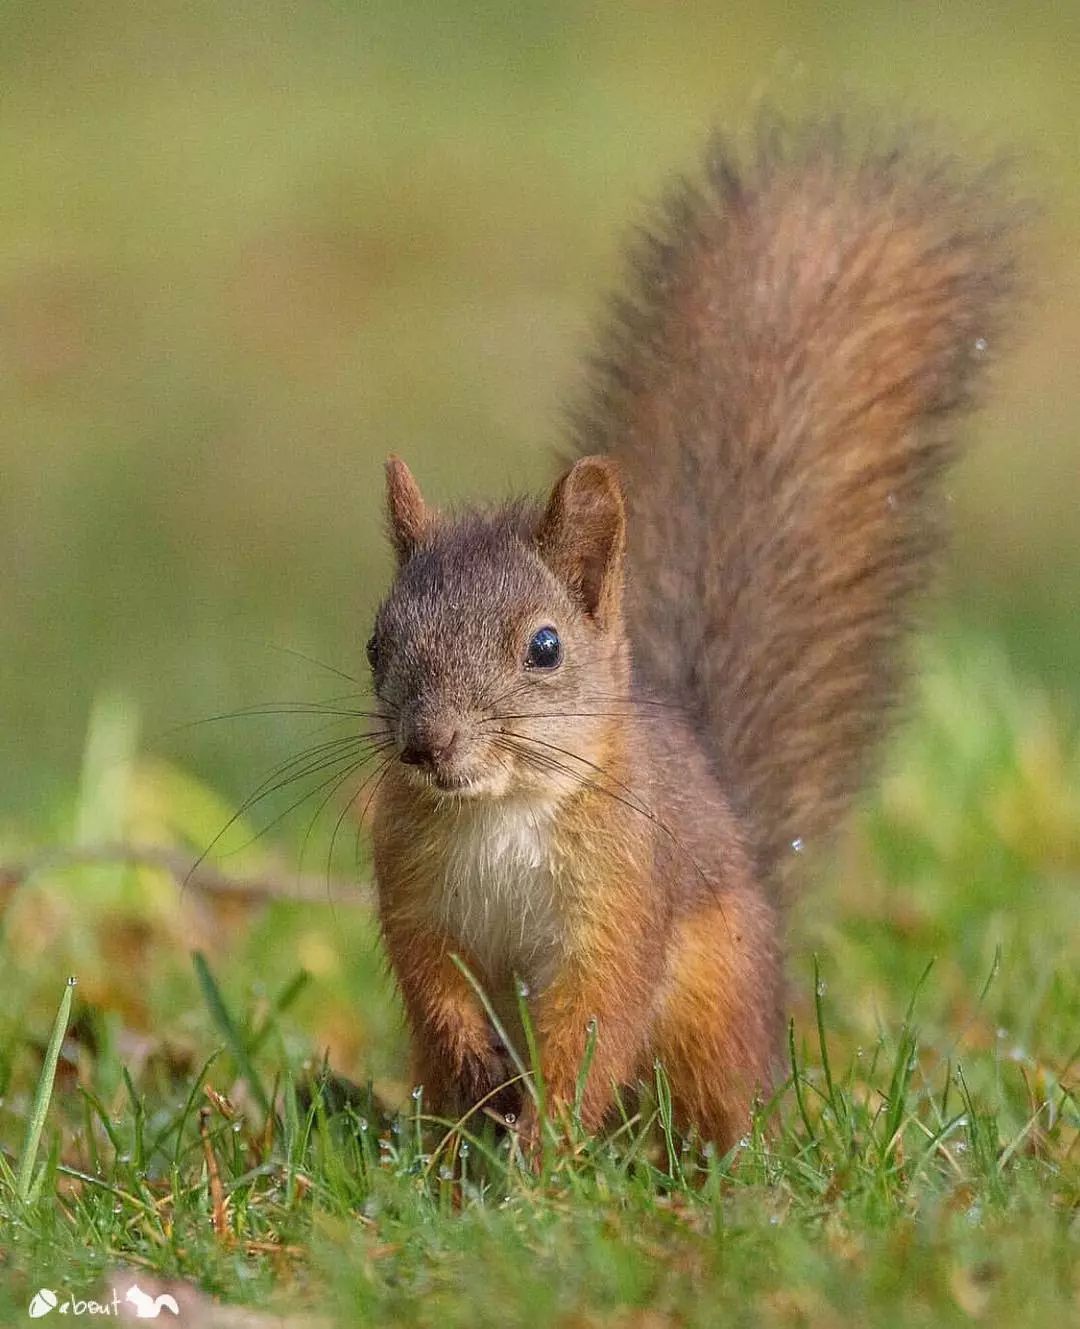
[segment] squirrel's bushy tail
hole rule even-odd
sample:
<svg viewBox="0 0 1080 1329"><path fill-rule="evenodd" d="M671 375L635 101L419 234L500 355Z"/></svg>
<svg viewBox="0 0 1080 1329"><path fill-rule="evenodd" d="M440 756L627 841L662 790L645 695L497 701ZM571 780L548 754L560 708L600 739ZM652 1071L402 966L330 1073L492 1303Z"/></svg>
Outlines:
<svg viewBox="0 0 1080 1329"><path fill-rule="evenodd" d="M840 126L792 134L764 129L744 160L721 145L712 152L703 181L682 186L668 202L661 225L637 244L631 298L617 305L576 424L576 444L583 452L609 452L621 465L629 507L630 627L637 665L647 683L690 707L747 823L764 871L775 869L796 841L812 842L835 823L861 781L896 694L899 640L939 542L939 480L954 453L957 422L994 347L1013 282L1012 224L989 175L975 177L907 142L887 148L856 147Z"/></svg>

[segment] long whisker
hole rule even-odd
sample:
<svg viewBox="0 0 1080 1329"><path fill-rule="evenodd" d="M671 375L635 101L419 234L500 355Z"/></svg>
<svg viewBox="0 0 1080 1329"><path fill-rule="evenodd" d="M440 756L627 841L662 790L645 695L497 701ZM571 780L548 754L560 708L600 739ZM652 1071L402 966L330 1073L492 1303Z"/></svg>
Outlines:
<svg viewBox="0 0 1080 1329"><path fill-rule="evenodd" d="M359 749L364 742L369 741L367 736L350 733L313 745L279 765L254 788L237 810L237 815L241 815L252 802L297 778L301 778L310 771L293 769L314 762L311 770L317 769L323 760L337 753L345 753L354 746ZM386 735L372 735L373 741L381 741ZM283 777L283 784L274 784Z"/></svg>
<svg viewBox="0 0 1080 1329"><path fill-rule="evenodd" d="M301 847L298 865L298 873L302 872L304 859L310 838L322 813L341 787L359 769L374 757L384 753L393 743L389 737L372 746L368 754L359 761L349 766L332 786L329 792L320 802L306 830ZM328 858L327 870L329 882L330 862ZM334 844L331 840L331 852Z"/></svg>
<svg viewBox="0 0 1080 1329"><path fill-rule="evenodd" d="M594 664L588 660L578 661L568 660L563 663L554 677L572 677L576 679L581 674L587 674L586 690L590 699L620 702L631 701L638 704L682 711L689 709L684 704L669 697L659 697L646 687L638 687L631 681L628 692L611 693L598 690L593 684ZM517 686L527 688L533 688L537 681L535 677L524 676L519 678Z"/></svg>
<svg viewBox="0 0 1080 1329"><path fill-rule="evenodd" d="M390 744L391 750L374 772L369 772L343 808L332 833L327 858L327 881L329 889L330 873L336 840L346 816L353 807L365 788L374 777L375 782L357 820L356 861L359 872L359 853L360 837L369 808L374 797L384 777L397 760L397 753Z"/></svg>
<svg viewBox="0 0 1080 1329"><path fill-rule="evenodd" d="M565 719L588 718L642 718L652 720L664 721L667 717L656 715L640 717L633 710L625 711L597 710L593 711L526 711L515 713L490 715L483 718L480 723L484 724L525 719Z"/></svg>
<svg viewBox="0 0 1080 1329"><path fill-rule="evenodd" d="M382 765L373 775L374 781L364 805L360 812L358 820L362 828L378 790L383 780L397 760L397 753L393 752L385 758ZM368 784L368 778L357 791L354 800L363 792L364 785Z"/></svg>
<svg viewBox="0 0 1080 1329"><path fill-rule="evenodd" d="M624 695L617 694L593 693L586 701L609 702L624 702L631 705L645 707L651 707L668 710L687 711L687 707L681 703L649 697L638 696L632 693Z"/></svg>
<svg viewBox="0 0 1080 1329"><path fill-rule="evenodd" d="M594 789L645 818L667 837L670 842L687 860L705 885L709 885L709 880L698 862L670 827L646 804L640 802L632 789L595 763L565 749L512 731L508 734L504 731L503 735L493 740L496 745L506 747L527 761L531 761L540 768L567 775L584 787ZM515 746L515 741L520 744L538 743L582 763L598 773L602 777L633 796L633 801L616 793L545 753L529 752L525 746Z"/></svg>
<svg viewBox="0 0 1080 1329"><path fill-rule="evenodd" d="M531 684L527 680L519 678L495 697L481 696L480 703L481 708L493 708L510 698L518 694Z"/></svg>
<svg viewBox="0 0 1080 1329"><path fill-rule="evenodd" d="M331 698L324 702L274 702L258 703L231 711L215 714L177 727L178 729L189 728L202 724L241 718L280 715L329 715L347 718L377 719L390 722L395 717L384 712L355 707L336 706L329 704L342 698Z"/></svg>
<svg viewBox="0 0 1080 1329"><path fill-rule="evenodd" d="M594 762L558 745L531 736L523 735L514 731L505 731L513 738L540 745L570 759L581 763L611 782L628 794L637 799L637 794L631 787L615 777L604 768ZM642 803L643 810L649 811L646 805Z"/></svg>
<svg viewBox="0 0 1080 1329"><path fill-rule="evenodd" d="M594 701L624 702L670 710L686 711L687 707L682 703L669 697L659 696L647 688L637 686L631 681L625 691L611 692L600 689L594 684L593 667L590 662L565 662L557 673L564 677L569 675L576 681L579 675L586 675L582 688L585 700ZM536 680L527 677L523 682L530 687Z"/></svg>
<svg viewBox="0 0 1080 1329"><path fill-rule="evenodd" d="M364 743L372 740L366 735L350 734L315 745L277 767L253 789L196 859L188 873L184 883L202 863L229 830L257 802L293 782L325 769L327 764L353 758L361 750ZM370 736L378 743L389 739L387 733Z"/></svg>
<svg viewBox="0 0 1080 1329"><path fill-rule="evenodd" d="M501 738L494 741L496 745L525 759L538 769L565 775L583 788L594 789L641 815L653 820L647 809L600 784L582 772L575 770L565 763L545 753L531 752L509 739Z"/></svg>
<svg viewBox="0 0 1080 1329"><path fill-rule="evenodd" d="M304 730L305 737L312 737L318 734L324 733L344 723L344 719L335 717L324 721ZM383 734L390 731L384 730Z"/></svg>
<svg viewBox="0 0 1080 1329"><path fill-rule="evenodd" d="M247 639L250 645L255 645L284 654L288 655L336 675L347 681L355 683L362 686L360 680L336 667L291 647L286 647L273 643L251 639Z"/></svg>
<svg viewBox="0 0 1080 1329"><path fill-rule="evenodd" d="M680 703L637 694L633 692L626 694L614 694L589 689L585 695L574 698L578 704L587 706L609 704L627 706L635 709L684 712L688 709ZM490 711L520 696L527 694L536 695L536 679L522 676L500 693L493 697L486 695L479 700L479 708ZM565 665L560 672L571 672L582 667Z"/></svg>
<svg viewBox="0 0 1080 1329"><path fill-rule="evenodd" d="M329 704L344 698L331 698L325 703L290 702L280 703L264 703L203 717L165 728L154 735L151 742L156 743L208 724L253 717L305 715L316 716L329 716L333 719L345 719L392 724L396 719L396 715L374 710L340 707Z"/></svg>
<svg viewBox="0 0 1080 1329"><path fill-rule="evenodd" d="M318 774L332 766L339 768L342 761L350 761L343 774L340 769L334 769L328 777L310 788L264 825L248 840L231 852L237 853L255 843L271 829L283 821L294 811L336 781L340 784L358 769L371 760L375 753L370 753L355 761L350 753L347 757L340 757L319 767ZM291 783L302 777L292 777ZM317 772L305 772L311 774Z"/></svg>

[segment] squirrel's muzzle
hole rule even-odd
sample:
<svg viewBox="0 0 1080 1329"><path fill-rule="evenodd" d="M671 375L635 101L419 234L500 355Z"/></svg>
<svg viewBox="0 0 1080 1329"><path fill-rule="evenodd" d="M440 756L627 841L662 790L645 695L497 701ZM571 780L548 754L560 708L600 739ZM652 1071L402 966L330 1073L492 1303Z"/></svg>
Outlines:
<svg viewBox="0 0 1080 1329"><path fill-rule="evenodd" d="M399 758L404 764L421 768L440 776L449 774L461 746L459 728L451 721L415 721L407 728Z"/></svg>

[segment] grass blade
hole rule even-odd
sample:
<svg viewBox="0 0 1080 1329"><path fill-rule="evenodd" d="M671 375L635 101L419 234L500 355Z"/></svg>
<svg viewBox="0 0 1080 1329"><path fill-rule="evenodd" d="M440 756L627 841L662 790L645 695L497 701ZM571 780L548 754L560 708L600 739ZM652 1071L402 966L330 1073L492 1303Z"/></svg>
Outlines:
<svg viewBox="0 0 1080 1329"><path fill-rule="evenodd" d="M451 959L473 989L482 1005L496 1033L505 1047L526 1088L534 1103L538 1102L538 1094L529 1069L525 1064L515 1046L511 1041L490 1000L482 986L458 954L452 954Z"/></svg>
<svg viewBox="0 0 1080 1329"><path fill-rule="evenodd" d="M46 1118L50 1104L61 1047L69 1022L76 978L69 976L62 996L38 1082L16 1177L16 1195L23 1204L28 1201L33 1183L35 1165Z"/></svg>
<svg viewBox="0 0 1080 1329"><path fill-rule="evenodd" d="M830 1064L823 1006L824 986L820 975L819 958L815 952L813 960L814 1000L819 1046L826 1087L826 1094L837 1125L842 1124L843 1116L839 1108Z"/></svg>
<svg viewBox="0 0 1080 1329"><path fill-rule="evenodd" d="M270 1104L264 1089L255 1072L248 1051L246 1042L225 1003L221 993L202 952L196 950L193 954L193 962L198 980L211 1015L222 1034L241 1075L246 1081L264 1114L270 1113Z"/></svg>
<svg viewBox="0 0 1080 1329"><path fill-rule="evenodd" d="M275 1026L277 1020L296 1000L310 981L310 973L301 968L279 993L274 1000L263 1024L252 1036L248 1045L249 1056L253 1056L259 1049Z"/></svg>
<svg viewBox="0 0 1080 1329"><path fill-rule="evenodd" d="M810 1144L816 1149L820 1148L817 1136L807 1110L803 1092L802 1080L797 1057L795 1038L795 1025L793 1018L789 1020L788 1033L788 1046L789 1056L792 1072L792 1079L798 1110L809 1139Z"/></svg>

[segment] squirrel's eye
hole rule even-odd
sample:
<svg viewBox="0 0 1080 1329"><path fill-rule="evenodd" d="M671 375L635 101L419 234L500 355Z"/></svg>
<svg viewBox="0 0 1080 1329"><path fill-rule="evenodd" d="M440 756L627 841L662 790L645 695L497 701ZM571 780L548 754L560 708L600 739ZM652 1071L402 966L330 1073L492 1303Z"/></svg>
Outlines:
<svg viewBox="0 0 1080 1329"><path fill-rule="evenodd" d="M366 644L366 652L368 661L370 666L373 671L377 669L379 662L380 656L377 638L373 635Z"/></svg>
<svg viewBox="0 0 1080 1329"><path fill-rule="evenodd" d="M547 626L539 629L530 640L525 658L525 668L550 670L558 666L562 658L562 647L557 631L553 627Z"/></svg>

